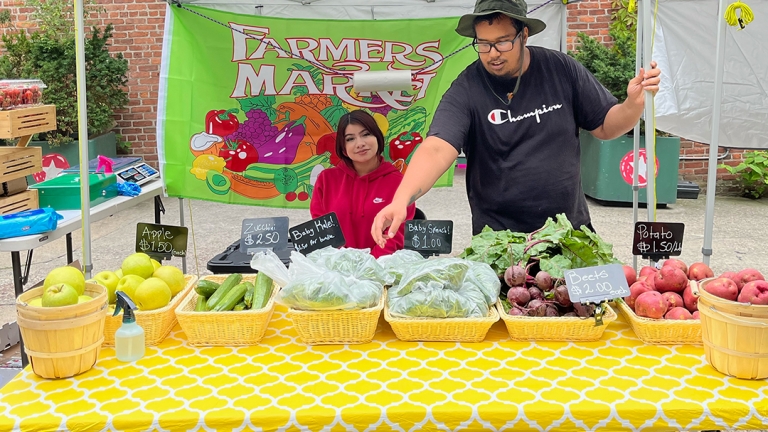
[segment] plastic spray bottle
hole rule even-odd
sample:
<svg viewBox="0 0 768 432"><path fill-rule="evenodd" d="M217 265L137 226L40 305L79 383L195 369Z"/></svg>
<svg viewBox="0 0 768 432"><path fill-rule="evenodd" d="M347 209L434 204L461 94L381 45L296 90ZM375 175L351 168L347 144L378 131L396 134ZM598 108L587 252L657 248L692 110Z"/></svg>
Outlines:
<svg viewBox="0 0 768 432"><path fill-rule="evenodd" d="M116 356L119 361L130 362L141 359L145 353L145 334L143 328L137 324L134 315L134 310L137 308L128 295L121 291L117 291L114 316L117 316L123 309L123 317L122 324L115 333L115 346Z"/></svg>

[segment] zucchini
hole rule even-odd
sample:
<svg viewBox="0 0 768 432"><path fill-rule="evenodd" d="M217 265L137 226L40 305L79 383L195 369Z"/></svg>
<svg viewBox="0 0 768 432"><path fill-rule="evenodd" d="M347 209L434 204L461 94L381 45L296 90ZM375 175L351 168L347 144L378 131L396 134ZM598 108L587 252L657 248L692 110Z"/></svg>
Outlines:
<svg viewBox="0 0 768 432"><path fill-rule="evenodd" d="M216 290L220 285L215 282L207 280L199 280L195 288L198 295L203 296L207 298L211 296Z"/></svg>
<svg viewBox="0 0 768 432"><path fill-rule="evenodd" d="M193 309L197 312L204 311L208 311L206 303L207 299L205 296L199 295L198 295L195 309Z"/></svg>
<svg viewBox="0 0 768 432"><path fill-rule="evenodd" d="M216 290L207 300L207 306L208 310L214 310L214 306L232 289L239 284L242 279L242 275L238 273L235 273L228 276L220 286Z"/></svg>
<svg viewBox="0 0 768 432"><path fill-rule="evenodd" d="M252 283L248 281L246 282L245 282L248 286L244 299L245 304L247 308L251 308L252 304L252 301L255 287L253 283Z"/></svg>
<svg viewBox="0 0 768 432"><path fill-rule="evenodd" d="M242 301L236 305L233 309L233 311L242 311L247 309L246 303Z"/></svg>
<svg viewBox="0 0 768 432"><path fill-rule="evenodd" d="M225 294L216 304L211 310L216 312L225 311L231 311L238 303L242 301L245 295L247 288L247 283L239 283Z"/></svg>
<svg viewBox="0 0 768 432"><path fill-rule="evenodd" d="M254 292L252 302L251 309L260 309L266 306L272 293L273 285L272 279L263 272L259 272L256 279Z"/></svg>

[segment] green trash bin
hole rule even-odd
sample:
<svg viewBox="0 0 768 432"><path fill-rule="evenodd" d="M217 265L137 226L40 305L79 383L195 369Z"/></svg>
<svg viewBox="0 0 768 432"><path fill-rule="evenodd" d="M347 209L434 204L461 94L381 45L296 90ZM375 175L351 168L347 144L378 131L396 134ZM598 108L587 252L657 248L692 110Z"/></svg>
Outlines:
<svg viewBox="0 0 768 432"><path fill-rule="evenodd" d="M633 201L632 180L634 165L633 161L634 141L633 137L625 135L615 139L606 141L595 138L588 131L580 130L582 186L586 195L597 200L608 203L624 203ZM679 166L680 137L656 137L657 174L656 179L656 204L671 204L676 203ZM639 203L647 203L647 193L645 179L640 177ZM644 172L644 165L646 161L644 136L640 139L640 173Z"/></svg>

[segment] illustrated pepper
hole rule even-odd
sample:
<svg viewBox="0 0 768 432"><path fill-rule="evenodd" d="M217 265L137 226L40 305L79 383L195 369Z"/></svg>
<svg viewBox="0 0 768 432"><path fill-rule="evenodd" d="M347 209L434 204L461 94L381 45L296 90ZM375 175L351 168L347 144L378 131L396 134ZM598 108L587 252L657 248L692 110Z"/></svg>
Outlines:
<svg viewBox="0 0 768 432"><path fill-rule="evenodd" d="M412 153L416 146L424 140L418 132L412 132L406 131L401 133L389 142L389 152L390 158L394 161L398 159L406 160L411 153Z"/></svg>
<svg viewBox="0 0 768 432"><path fill-rule="evenodd" d="M336 131L322 136L317 142L317 146L316 150L318 155L328 152L330 153L330 163L336 167L341 160L340 158L336 153Z"/></svg>
<svg viewBox="0 0 768 432"><path fill-rule="evenodd" d="M276 136L260 146L259 149L260 161L264 163L278 165L287 165L292 163L296 155L299 146L303 141L306 131L304 124L307 117L303 116L295 121L289 121L279 132Z"/></svg>
<svg viewBox="0 0 768 432"><path fill-rule="evenodd" d="M239 128L239 120L234 114L240 111L235 108L228 110L213 110L208 112L206 116L206 122L205 129L206 133L224 137L233 133Z"/></svg>
<svg viewBox="0 0 768 432"><path fill-rule="evenodd" d="M246 141L241 139L231 140L226 142L224 147L220 151L218 155L226 161L226 168L234 172L243 172L251 164L259 161L259 153L251 144Z"/></svg>

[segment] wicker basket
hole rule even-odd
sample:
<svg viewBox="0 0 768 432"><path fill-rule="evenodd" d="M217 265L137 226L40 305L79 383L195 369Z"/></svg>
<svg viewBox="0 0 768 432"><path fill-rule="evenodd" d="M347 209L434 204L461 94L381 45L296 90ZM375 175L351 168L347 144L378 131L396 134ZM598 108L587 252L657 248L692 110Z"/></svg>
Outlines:
<svg viewBox="0 0 768 432"><path fill-rule="evenodd" d="M628 322L639 339L648 344L691 344L698 345L702 344L702 329L700 320L681 320L653 319L638 316L626 303L623 299L619 299L615 303L618 309Z"/></svg>
<svg viewBox="0 0 768 432"><path fill-rule="evenodd" d="M69 306L51 308L30 306L27 302L43 295L43 287L33 288L20 295L16 300L17 321L25 346L25 352L29 357L33 372L43 378L50 379L71 377L90 370L97 361L102 342L107 304L107 290L98 284L86 284L84 293L91 296L94 300Z"/></svg>
<svg viewBox="0 0 768 432"><path fill-rule="evenodd" d="M275 304L275 297L280 288L274 284L272 293L266 307L256 310L231 311L215 312L211 311L201 312L194 311L199 294L194 289L189 292L176 309L176 316L189 344L195 346L231 346L254 345L262 340L272 316ZM200 278L221 284L229 275L214 275ZM255 282L256 275L244 275L242 281Z"/></svg>
<svg viewBox="0 0 768 432"><path fill-rule="evenodd" d="M395 317L389 314L388 304L384 311L384 318L390 325L398 339L405 341L429 341L452 342L482 342L493 324L499 320L499 315L495 308L490 307L488 316L483 318L437 318Z"/></svg>
<svg viewBox="0 0 768 432"><path fill-rule="evenodd" d="M371 342L375 334L380 315L386 301L386 289L376 307L364 309L345 311L340 310L324 311L306 311L289 308L287 313L301 340L307 345L334 344L362 344Z"/></svg>
<svg viewBox="0 0 768 432"><path fill-rule="evenodd" d="M692 286L695 295L699 296L698 304L701 320L705 358L710 365L721 373L742 379L768 379L768 305L755 305L726 300L713 295L705 291L704 287L715 278L700 281L701 289Z"/></svg>
<svg viewBox="0 0 768 432"><path fill-rule="evenodd" d="M170 333L177 323L177 319L175 314L175 310L187 294L195 285L198 277L194 275L185 275L186 284L182 291L172 298L169 304L162 308L149 311L143 311L139 310L134 313L136 321L143 329L145 333L145 344L148 346L153 346L158 344L164 340ZM114 346L114 337L117 330L122 324L122 315L114 316L110 313L107 317L105 325L104 336L104 346Z"/></svg>
<svg viewBox="0 0 768 432"><path fill-rule="evenodd" d="M600 339L608 325L619 317L610 306L606 305L602 326L596 326L593 318L588 319L576 317L546 317L512 316L505 311L503 305L500 300L496 305L499 314L506 326L511 339L515 341L596 341Z"/></svg>

